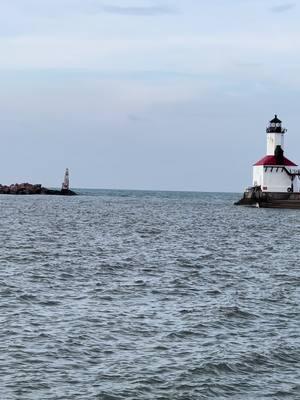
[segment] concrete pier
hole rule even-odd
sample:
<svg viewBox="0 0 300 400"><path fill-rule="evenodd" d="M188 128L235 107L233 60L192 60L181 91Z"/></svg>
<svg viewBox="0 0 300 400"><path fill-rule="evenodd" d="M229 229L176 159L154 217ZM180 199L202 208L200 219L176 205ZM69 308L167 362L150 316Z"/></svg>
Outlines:
<svg viewBox="0 0 300 400"><path fill-rule="evenodd" d="M263 208L279 208L300 209L300 193L286 192L287 193L279 192L264 192L257 190L256 191L254 187L252 190L244 192L244 194L242 198L234 204L239 205L249 206Z"/></svg>

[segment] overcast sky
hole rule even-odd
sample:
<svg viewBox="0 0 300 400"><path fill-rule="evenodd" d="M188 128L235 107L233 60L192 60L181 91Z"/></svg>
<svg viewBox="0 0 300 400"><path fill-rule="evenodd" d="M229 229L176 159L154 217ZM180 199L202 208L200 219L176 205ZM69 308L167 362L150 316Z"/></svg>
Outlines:
<svg viewBox="0 0 300 400"><path fill-rule="evenodd" d="M72 187L223 191L241 191L251 183L252 164L265 154L266 142L265 125L277 112L289 130L286 136L286 156L300 164L300 3L291 1L265 0L0 0L0 81L1 154L0 183L28 181L54 187L61 184L65 167L70 167Z"/></svg>

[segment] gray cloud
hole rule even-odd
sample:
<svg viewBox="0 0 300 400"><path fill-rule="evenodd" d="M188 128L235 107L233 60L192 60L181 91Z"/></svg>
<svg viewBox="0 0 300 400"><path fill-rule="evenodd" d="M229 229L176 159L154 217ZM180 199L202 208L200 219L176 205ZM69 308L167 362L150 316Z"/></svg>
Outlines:
<svg viewBox="0 0 300 400"><path fill-rule="evenodd" d="M147 122L148 120L148 118L144 115L132 113L130 114L128 114L128 120L135 123L142 122Z"/></svg>
<svg viewBox="0 0 300 400"><path fill-rule="evenodd" d="M275 13L279 13L288 11L296 7L296 3L285 3L287 4L283 4L276 6L275 6L271 8L271 11Z"/></svg>
<svg viewBox="0 0 300 400"><path fill-rule="evenodd" d="M103 6L103 11L113 14L124 15L149 16L156 16L176 13L177 9L167 6L113 6L105 5L107 6Z"/></svg>
<svg viewBox="0 0 300 400"><path fill-rule="evenodd" d="M167 4L163 1L157 1L153 4L130 5L129 0L127 2L119 0L121 5L114 4L114 5L109 4L109 0L45 0L42 2L39 0L26 0L26 3L22 0L16 0L13 6L9 0L2 0L4 5L1 4L1 10L6 18L6 14L17 15L23 16L24 14L29 15L32 17L39 16L44 16L48 18L62 16L77 14L92 14L104 12L112 14L124 15L153 16L172 14L177 13L177 8ZM4 22L8 19L2 18Z"/></svg>

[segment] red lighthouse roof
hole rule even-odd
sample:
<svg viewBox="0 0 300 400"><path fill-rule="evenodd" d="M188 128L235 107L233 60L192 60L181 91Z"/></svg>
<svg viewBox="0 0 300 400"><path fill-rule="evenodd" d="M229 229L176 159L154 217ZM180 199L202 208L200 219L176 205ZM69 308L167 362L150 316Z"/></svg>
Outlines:
<svg viewBox="0 0 300 400"><path fill-rule="evenodd" d="M254 164L254 166L261 166L261 165L265 166L269 165L276 166L277 164L275 155L267 155ZM298 165L294 163L285 157L283 157L283 164L280 165L289 166L296 166Z"/></svg>

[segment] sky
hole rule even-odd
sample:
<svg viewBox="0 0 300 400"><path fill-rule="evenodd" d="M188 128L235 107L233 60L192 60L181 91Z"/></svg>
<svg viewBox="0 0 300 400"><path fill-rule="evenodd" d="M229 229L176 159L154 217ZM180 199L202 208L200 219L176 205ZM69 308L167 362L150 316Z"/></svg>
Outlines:
<svg viewBox="0 0 300 400"><path fill-rule="evenodd" d="M70 168L71 185L75 188L95 188L240 192L251 183L252 165L266 153L266 125L276 112L289 130L286 135L286 156L300 164L300 116L298 112L300 96L300 2L278 0L6 0L0 0L0 85L1 154L0 183L5 184L27 181L53 187L61 185L66 166Z"/></svg>

